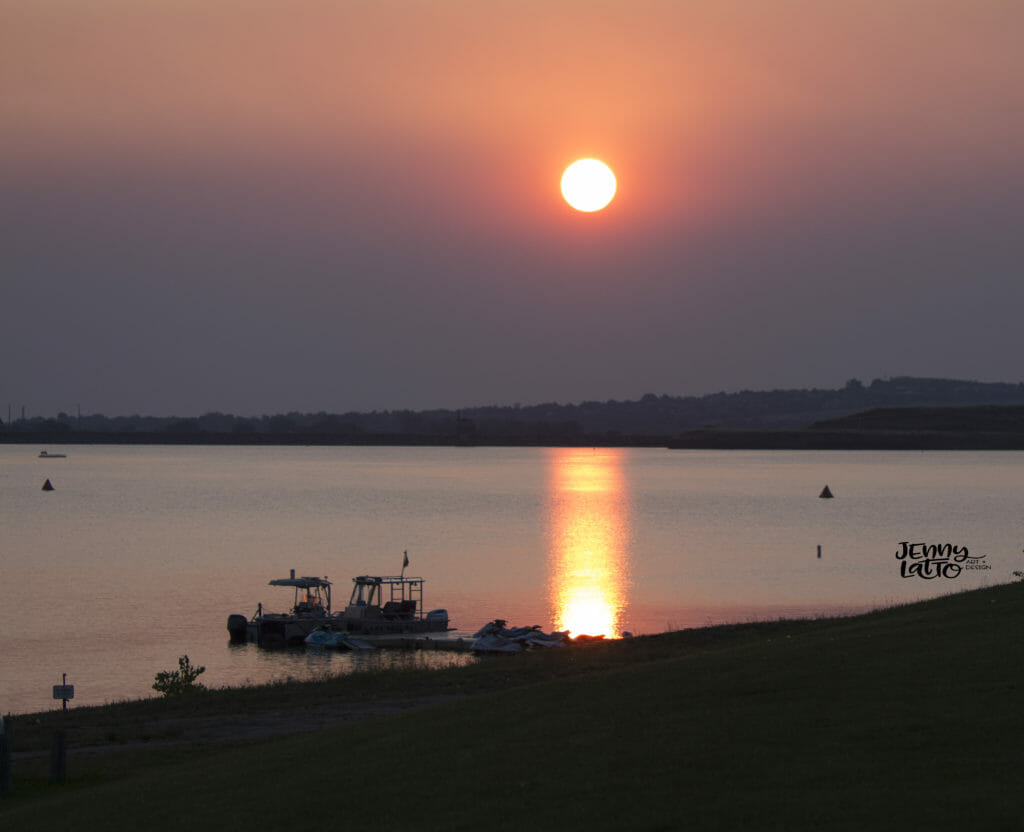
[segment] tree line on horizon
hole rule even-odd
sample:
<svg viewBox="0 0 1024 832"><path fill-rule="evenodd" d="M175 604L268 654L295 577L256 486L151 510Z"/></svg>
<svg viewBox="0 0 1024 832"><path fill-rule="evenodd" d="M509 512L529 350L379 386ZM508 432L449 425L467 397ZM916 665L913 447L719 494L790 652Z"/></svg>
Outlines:
<svg viewBox="0 0 1024 832"><path fill-rule="evenodd" d="M258 436L281 440L321 437L332 437L357 442L380 437L443 441L478 442L500 439L527 442L556 442L574 444L593 438L615 439L673 437L684 431L706 428L738 429L799 428L877 408L991 405L1024 405L1024 383L987 382L905 377L875 380L866 385L852 378L842 388L723 392L697 396L643 395L639 400L476 407L456 410L394 410L341 413L288 413L249 417L213 412L192 418L143 416L69 415L61 412L56 418L34 417L0 425L11 440L15 434L78 435L164 436L169 441L197 440L204 436L246 441Z"/></svg>

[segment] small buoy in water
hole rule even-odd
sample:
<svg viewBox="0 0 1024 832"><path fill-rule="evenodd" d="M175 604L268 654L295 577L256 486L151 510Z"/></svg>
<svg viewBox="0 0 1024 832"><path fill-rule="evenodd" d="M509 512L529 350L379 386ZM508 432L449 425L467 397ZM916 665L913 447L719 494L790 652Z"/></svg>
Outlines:
<svg viewBox="0 0 1024 832"><path fill-rule="evenodd" d="M45 482L42 487L42 491L50 491L54 490L54 487L48 478L47 478Z"/></svg>
<svg viewBox="0 0 1024 832"><path fill-rule="evenodd" d="M822 491L819 496L821 498L832 498L834 496L830 490L827 484Z"/></svg>

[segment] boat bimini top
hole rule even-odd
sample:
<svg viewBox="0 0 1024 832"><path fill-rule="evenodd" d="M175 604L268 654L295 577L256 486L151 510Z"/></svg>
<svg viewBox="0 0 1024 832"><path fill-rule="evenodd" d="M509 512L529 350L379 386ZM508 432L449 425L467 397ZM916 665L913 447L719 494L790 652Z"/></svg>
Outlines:
<svg viewBox="0 0 1024 832"><path fill-rule="evenodd" d="M295 587L295 597L294 612L298 615L329 615L331 610L331 583L326 577L322 578L309 576L296 577L293 569L289 578L271 580L268 585L275 586Z"/></svg>

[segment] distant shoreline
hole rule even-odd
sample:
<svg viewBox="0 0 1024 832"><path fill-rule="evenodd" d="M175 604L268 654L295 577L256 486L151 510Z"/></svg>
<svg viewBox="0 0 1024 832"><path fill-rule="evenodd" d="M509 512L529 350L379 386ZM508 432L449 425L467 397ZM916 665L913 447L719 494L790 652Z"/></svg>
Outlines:
<svg viewBox="0 0 1024 832"><path fill-rule="evenodd" d="M801 430L742 430L714 429L689 431L666 443L669 449L772 450L888 450L892 451L957 450L973 451L988 450L997 451L1024 450L1024 434L1009 432L905 431L863 430L824 430L809 428Z"/></svg>
<svg viewBox="0 0 1024 832"><path fill-rule="evenodd" d="M636 437L608 436L583 437L573 440L556 442L517 437L491 437L469 441L460 440L452 436L429 436L414 434L252 434L190 433L186 434L160 433L53 432L21 433L0 433L0 444L70 445L83 444L238 446L391 446L488 447L502 446L525 447L667 447L667 437L640 436Z"/></svg>
<svg viewBox="0 0 1024 832"><path fill-rule="evenodd" d="M1024 434L1012 431L872 430L825 430L814 427L802 429L723 429L711 428L687 431L675 437L603 435L583 436L569 442L533 441L520 437L497 437L460 442L453 437L407 434L351 435L269 434L170 433L28 432L0 432L0 444L49 446L60 445L98 445L247 446L267 447L287 446L524 447L643 447L685 450L988 450L996 451L1024 450Z"/></svg>

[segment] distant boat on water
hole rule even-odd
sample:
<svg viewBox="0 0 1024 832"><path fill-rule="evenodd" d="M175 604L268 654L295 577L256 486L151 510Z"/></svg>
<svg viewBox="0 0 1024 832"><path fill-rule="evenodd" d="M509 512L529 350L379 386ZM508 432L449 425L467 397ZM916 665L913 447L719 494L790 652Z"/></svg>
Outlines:
<svg viewBox="0 0 1024 832"><path fill-rule="evenodd" d="M45 459L49 459L66 458L67 455L63 453L50 453L46 450L42 450L39 454L39 458Z"/></svg>

